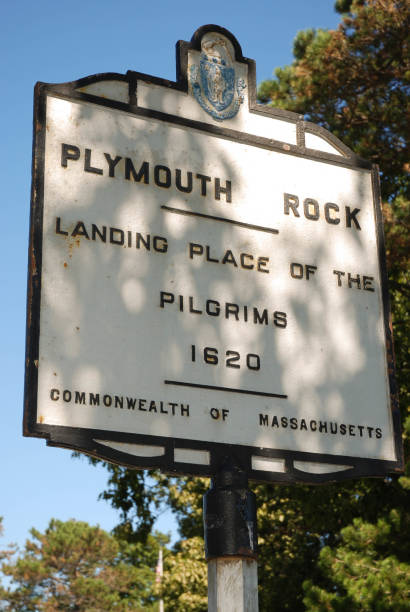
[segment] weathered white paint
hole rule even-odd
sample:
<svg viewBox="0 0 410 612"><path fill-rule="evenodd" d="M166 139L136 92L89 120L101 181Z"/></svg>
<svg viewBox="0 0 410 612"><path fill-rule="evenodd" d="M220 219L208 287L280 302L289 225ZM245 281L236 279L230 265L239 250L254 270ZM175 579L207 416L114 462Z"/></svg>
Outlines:
<svg viewBox="0 0 410 612"><path fill-rule="evenodd" d="M84 86L77 89L77 91L104 98L121 102L128 104L129 102L129 88L127 82L116 80L109 81L105 80Z"/></svg>
<svg viewBox="0 0 410 612"><path fill-rule="evenodd" d="M42 300L39 372L39 417L43 423L294 450L387 459L394 459L386 371L380 280L370 174L363 170L350 169L244 145L207 134L85 103L76 103L49 96L47 103ZM56 217L61 218L61 230L71 233L80 219L89 232L92 224L132 232L167 237L167 254L95 240L56 233ZM260 425L259 414L273 416L382 428L383 438L339 435ZM175 189L175 168L203 174L232 182L232 203L215 200L212 181L206 197L201 196L197 180L190 195ZM188 242L209 245L212 257L221 259L228 248L238 260L240 252L269 258L268 274L188 256ZM287 400L165 385L164 380L188 381L200 384L286 394ZM165 211L161 205L222 217L279 230L277 235ZM375 292L338 287L334 269L373 277ZM241 369L203 363L202 349L217 346L223 363L226 350L241 353ZM130 157L138 170L144 159L151 164L149 185L124 179L124 157ZM172 185L168 190L155 185L151 174L155 165L164 165L172 170ZM188 296L194 296L195 308L205 311L206 298L220 302L222 313L219 317L188 312ZM290 263L314 264L318 269L310 280L290 278ZM284 192L300 196L300 217L284 214ZM305 219L302 200L313 196L320 204L320 220ZM340 208L340 225L326 223L323 213L324 202L336 202ZM79 146L81 158L61 166L61 143ZM345 228L344 207L359 208L361 230ZM269 325L244 321L244 305L251 320L253 307L269 312ZM104 153L122 157L116 168L115 178L110 178ZM161 409L161 401L189 407L189 416L172 415L170 406ZM85 148L92 150L91 165L104 171L102 175L84 171ZM258 372L247 369L246 354L259 354L262 366ZM273 325L273 311L287 312L286 330ZM240 320L223 315L224 304L239 304ZM159 308L160 290L175 294L175 303ZM86 392L86 405L75 402L75 392ZM100 407L89 403L89 393L100 395ZM191 361L191 345L197 346L197 362ZM71 402L61 399L65 389L73 393ZM178 295L184 296L184 312L179 312ZM51 389L59 389L58 402L50 398ZM219 409L220 419L211 419L211 408ZM123 406L114 406L115 396L122 398ZM136 401L133 408L127 407L127 398Z"/></svg>
<svg viewBox="0 0 410 612"><path fill-rule="evenodd" d="M203 451L194 449L178 448L174 448L174 461L184 463L192 463L206 465L210 465L210 453L207 451Z"/></svg>
<svg viewBox="0 0 410 612"><path fill-rule="evenodd" d="M258 593L257 562L253 560L226 557L212 560L208 562L208 612L258 612Z"/></svg>
<svg viewBox="0 0 410 612"><path fill-rule="evenodd" d="M129 443L118 442L96 439L95 441L100 444L121 452L141 457L151 457L162 456L165 452L165 448L160 446L148 445Z"/></svg>
<svg viewBox="0 0 410 612"><path fill-rule="evenodd" d="M285 472L285 461L282 459L277 459L268 457L252 456L252 469L254 470L274 472Z"/></svg>

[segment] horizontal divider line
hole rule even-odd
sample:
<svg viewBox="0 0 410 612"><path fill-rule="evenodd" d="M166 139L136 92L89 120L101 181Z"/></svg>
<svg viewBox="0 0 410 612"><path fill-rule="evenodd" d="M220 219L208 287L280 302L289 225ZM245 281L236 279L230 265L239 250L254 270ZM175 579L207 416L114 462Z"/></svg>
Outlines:
<svg viewBox="0 0 410 612"><path fill-rule="evenodd" d="M164 384L189 387L223 391L230 392L245 394L255 395L278 398L287 399L287 395L271 393L259 391L252 390L248 390L233 388L218 386L207 385L195 383L186 382L169 380L164 380Z"/></svg>
<svg viewBox="0 0 410 612"><path fill-rule="evenodd" d="M242 227L268 233L275 234L279 234L279 230L272 228L250 224L223 217L214 216L192 211L162 205L161 209L166 210L165 211L188 216L194 216L228 223Z"/></svg>

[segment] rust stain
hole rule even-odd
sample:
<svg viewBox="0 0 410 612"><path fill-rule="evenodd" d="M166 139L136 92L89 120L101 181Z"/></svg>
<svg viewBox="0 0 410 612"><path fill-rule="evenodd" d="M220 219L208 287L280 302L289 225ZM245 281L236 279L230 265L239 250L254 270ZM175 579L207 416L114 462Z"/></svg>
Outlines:
<svg viewBox="0 0 410 612"><path fill-rule="evenodd" d="M33 276L37 274L37 273L36 259L33 247L31 250L30 257L31 268L31 272Z"/></svg>
<svg viewBox="0 0 410 612"><path fill-rule="evenodd" d="M76 330L79 331L80 329L80 327L78 326L76 326Z"/></svg>
<svg viewBox="0 0 410 612"><path fill-rule="evenodd" d="M66 269L68 266L67 261L66 263L65 261L63 265Z"/></svg>
<svg viewBox="0 0 410 612"><path fill-rule="evenodd" d="M38 369L39 363L39 361L38 360L34 360L34 364L37 369Z"/></svg>
<svg viewBox="0 0 410 612"><path fill-rule="evenodd" d="M45 419L44 416L40 415L39 418L39 423L41 424L43 423Z"/></svg>

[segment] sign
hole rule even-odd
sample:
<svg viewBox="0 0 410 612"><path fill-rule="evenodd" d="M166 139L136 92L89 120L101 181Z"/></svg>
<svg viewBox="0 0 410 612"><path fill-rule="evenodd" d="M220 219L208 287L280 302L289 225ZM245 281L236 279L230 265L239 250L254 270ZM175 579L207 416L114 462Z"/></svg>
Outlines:
<svg viewBox="0 0 410 612"><path fill-rule="evenodd" d="M223 456L231 453L255 480L318 482L398 471L402 466L395 390L377 170L325 130L294 114L255 103L255 68L230 32L216 26L204 26L195 33L190 43L178 42L178 73L176 83L130 71L125 75L108 73L58 85L38 83L35 90L35 136L29 268L27 357L24 434L47 438L48 444L76 449L113 462L136 467L156 467L179 473L212 474Z"/></svg>

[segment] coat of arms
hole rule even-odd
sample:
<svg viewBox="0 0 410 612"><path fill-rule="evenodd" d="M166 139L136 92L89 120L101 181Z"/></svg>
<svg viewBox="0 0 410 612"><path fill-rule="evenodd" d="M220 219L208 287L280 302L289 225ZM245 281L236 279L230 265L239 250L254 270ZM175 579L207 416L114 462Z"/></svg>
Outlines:
<svg viewBox="0 0 410 612"><path fill-rule="evenodd" d="M216 37L203 42L199 65L195 64L190 66L190 82L194 96L202 108L215 119L220 120L231 119L237 114L243 101L242 91L245 87L244 79L236 79L234 66L232 57L226 41L221 37Z"/></svg>

